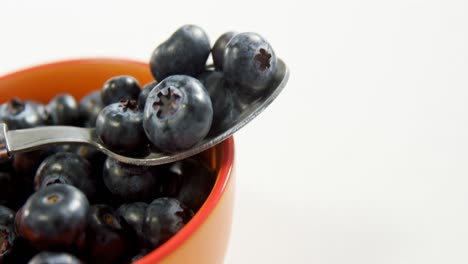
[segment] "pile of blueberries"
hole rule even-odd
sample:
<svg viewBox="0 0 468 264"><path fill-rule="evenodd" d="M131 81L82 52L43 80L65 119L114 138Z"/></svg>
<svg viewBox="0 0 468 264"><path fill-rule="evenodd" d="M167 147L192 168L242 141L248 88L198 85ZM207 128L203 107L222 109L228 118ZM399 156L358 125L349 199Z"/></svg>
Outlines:
<svg viewBox="0 0 468 264"><path fill-rule="evenodd" d="M121 163L89 147L80 145L62 145L14 155L10 161L0 164L0 263L129 263L142 257L166 241L181 229L201 207L213 187L217 172L199 155L172 163L156 166L138 166ZM254 96L267 89L275 76L277 60L269 43L258 34L228 32L220 36L212 48L206 33L198 26L186 25L181 27L153 51L150 61L150 68L155 80L141 87L137 80L131 76L116 76L105 82L100 90L93 91L78 101L70 94L59 94L46 105L30 100L15 98L0 105L0 121L6 124L10 130L52 125L95 127L97 135L108 148L118 153L130 156L144 155L150 149L172 153L188 149L198 143L211 133L218 133L227 119L234 118L241 110L235 99L244 96ZM214 66L205 65L211 52Z"/></svg>

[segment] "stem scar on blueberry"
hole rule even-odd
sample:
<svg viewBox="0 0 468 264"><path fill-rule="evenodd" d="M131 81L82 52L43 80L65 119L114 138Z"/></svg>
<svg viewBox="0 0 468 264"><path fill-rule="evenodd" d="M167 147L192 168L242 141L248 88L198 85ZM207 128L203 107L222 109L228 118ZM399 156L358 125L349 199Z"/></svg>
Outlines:
<svg viewBox="0 0 468 264"><path fill-rule="evenodd" d="M177 88L167 87L158 92L154 103L153 104L153 108L156 112L156 116L159 118L165 118L166 116L174 114L177 110L180 104L180 100L181 96Z"/></svg>
<svg viewBox="0 0 468 264"><path fill-rule="evenodd" d="M255 55L255 60L259 62L260 64L260 70L263 71L270 67L271 66L270 61L272 55L265 50L266 49L261 48L259 51L259 53Z"/></svg>
<svg viewBox="0 0 468 264"><path fill-rule="evenodd" d="M9 111L13 114L16 114L24 110L25 106L25 103L20 99L16 97L12 98L8 105L8 107Z"/></svg>
<svg viewBox="0 0 468 264"><path fill-rule="evenodd" d="M107 214L104 214L102 218L103 218L103 221L107 224L112 226L114 223L114 217L112 215L105 213Z"/></svg>
<svg viewBox="0 0 468 264"><path fill-rule="evenodd" d="M6 252L11 246L11 245L8 240L9 235L7 231L3 230L1 231L0 232L0 241L2 241L1 245L0 246L0 255Z"/></svg>
<svg viewBox="0 0 468 264"><path fill-rule="evenodd" d="M52 195L51 195L47 197L46 198L46 202L51 204L54 203L55 203L59 201L61 197L58 195L54 194Z"/></svg>
<svg viewBox="0 0 468 264"><path fill-rule="evenodd" d="M136 110L138 105L136 100L121 99L119 102L119 107L121 107L123 111L130 110Z"/></svg>

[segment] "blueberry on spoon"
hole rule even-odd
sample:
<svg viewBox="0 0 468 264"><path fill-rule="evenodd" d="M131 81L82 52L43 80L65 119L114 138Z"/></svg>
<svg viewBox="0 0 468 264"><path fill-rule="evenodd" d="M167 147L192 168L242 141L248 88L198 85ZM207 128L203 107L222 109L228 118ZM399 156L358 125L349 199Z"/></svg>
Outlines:
<svg viewBox="0 0 468 264"><path fill-rule="evenodd" d="M127 154L139 154L145 152L148 144L146 136L142 126L143 114L138 108L136 100L121 100L120 102L111 104L105 107L99 114L96 121L96 134L108 148L118 153Z"/></svg>
<svg viewBox="0 0 468 264"><path fill-rule="evenodd" d="M144 110L143 123L144 130L150 141L159 149L166 152L175 152L187 149L193 146L203 139L207 134L211 126L213 115L213 111L211 101L208 93L201 83L195 78L185 75L173 75L163 80L152 90L148 96Z"/></svg>

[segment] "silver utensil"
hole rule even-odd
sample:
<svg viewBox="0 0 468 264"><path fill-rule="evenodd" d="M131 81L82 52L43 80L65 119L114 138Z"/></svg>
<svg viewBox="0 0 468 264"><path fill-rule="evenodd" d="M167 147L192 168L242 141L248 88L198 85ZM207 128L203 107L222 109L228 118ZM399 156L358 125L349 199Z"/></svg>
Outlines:
<svg viewBox="0 0 468 264"><path fill-rule="evenodd" d="M39 149L46 146L64 144L82 144L91 146L111 157L125 163L137 165L158 165L172 162L192 156L210 148L222 142L248 123L264 110L280 93L287 83L289 76L289 70L283 61L279 59L277 64L278 68L274 81L271 86L264 90L262 94L257 95L253 98L244 98L239 101L240 108L240 112L234 120L226 120L218 131L220 132L209 134L206 138L190 149L176 153L163 153L152 150L147 156L137 158L120 155L108 149L97 136L94 128L87 128L68 126L47 126L34 128L14 130L8 130L6 124L0 122L0 161L8 159L15 154Z"/></svg>

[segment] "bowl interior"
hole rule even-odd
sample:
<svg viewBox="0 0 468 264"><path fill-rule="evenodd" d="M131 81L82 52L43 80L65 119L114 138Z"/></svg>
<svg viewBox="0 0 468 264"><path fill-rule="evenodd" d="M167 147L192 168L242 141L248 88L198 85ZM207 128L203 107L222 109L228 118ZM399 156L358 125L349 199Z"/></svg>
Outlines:
<svg viewBox="0 0 468 264"><path fill-rule="evenodd" d="M41 65L22 70L0 77L0 103L3 103L15 97L22 99L30 99L45 103L59 93L70 93L78 100L91 91L100 89L106 80L117 75L130 75L136 78L142 86L149 82L154 80L146 63L128 60L116 59L78 59ZM197 155L197 159L203 160L216 174L216 181L211 193L204 204L188 224L171 239L143 259L138 263L154 263L162 259L176 249L200 227L219 203L228 184L233 166L234 146L232 137L222 143ZM230 214L225 218L230 219Z"/></svg>

